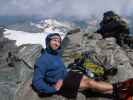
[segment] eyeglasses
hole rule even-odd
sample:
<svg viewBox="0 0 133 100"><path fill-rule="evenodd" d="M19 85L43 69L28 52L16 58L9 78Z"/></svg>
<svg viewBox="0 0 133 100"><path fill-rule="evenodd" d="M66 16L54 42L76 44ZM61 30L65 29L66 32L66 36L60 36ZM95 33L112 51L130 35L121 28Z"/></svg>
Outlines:
<svg viewBox="0 0 133 100"><path fill-rule="evenodd" d="M61 39L59 38L51 38L51 40L60 42L61 44Z"/></svg>

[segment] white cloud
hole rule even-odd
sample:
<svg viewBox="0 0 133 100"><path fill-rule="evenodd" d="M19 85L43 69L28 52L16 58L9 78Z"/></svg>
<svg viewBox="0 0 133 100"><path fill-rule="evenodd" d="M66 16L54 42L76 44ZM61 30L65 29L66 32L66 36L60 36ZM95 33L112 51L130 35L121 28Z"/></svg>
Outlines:
<svg viewBox="0 0 133 100"><path fill-rule="evenodd" d="M88 18L91 14L96 14L97 16L101 16L103 12L107 11L108 10L113 10L117 12L119 14L129 14L133 13L133 9L132 11L133 5L133 1L131 0L13 0L7 1L1 0L0 3L0 15L21 15L30 16L34 15L48 17L66 16L72 16L79 19L84 19Z"/></svg>

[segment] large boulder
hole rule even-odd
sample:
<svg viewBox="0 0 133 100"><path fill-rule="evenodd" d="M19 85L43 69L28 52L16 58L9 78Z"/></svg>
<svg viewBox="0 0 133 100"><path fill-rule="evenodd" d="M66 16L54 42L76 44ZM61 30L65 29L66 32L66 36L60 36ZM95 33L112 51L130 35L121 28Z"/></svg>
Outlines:
<svg viewBox="0 0 133 100"><path fill-rule="evenodd" d="M133 72L132 74L133 69L132 62L131 64L132 60L132 55L128 54L131 53L131 49L130 48L130 52L126 52L126 50L125 50L118 45L117 44L115 38L108 38L104 39L96 38L98 39L92 37L99 34L94 33L96 34L94 35L93 33L91 38L90 39L90 34L92 33L88 33L88 35L86 34L83 40L83 42L85 42L84 50L89 51L93 50L94 51L97 53L98 60L96 61L100 63L102 62L104 65L105 63L105 67L109 65L112 65L112 67L118 68L118 72L117 75L114 76L109 79L109 81L113 82L117 82L123 80L125 80L129 78L133 77Z"/></svg>

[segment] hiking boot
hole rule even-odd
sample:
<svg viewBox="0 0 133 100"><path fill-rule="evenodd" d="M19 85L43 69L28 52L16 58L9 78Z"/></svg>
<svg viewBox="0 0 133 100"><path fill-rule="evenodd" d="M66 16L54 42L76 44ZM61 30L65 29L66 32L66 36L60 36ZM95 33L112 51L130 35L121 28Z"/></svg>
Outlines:
<svg viewBox="0 0 133 100"><path fill-rule="evenodd" d="M126 100L131 96L133 96L133 78L132 78L130 79L129 79L125 81L120 82L113 85L114 89L114 94L115 92L114 96L115 94L115 100Z"/></svg>

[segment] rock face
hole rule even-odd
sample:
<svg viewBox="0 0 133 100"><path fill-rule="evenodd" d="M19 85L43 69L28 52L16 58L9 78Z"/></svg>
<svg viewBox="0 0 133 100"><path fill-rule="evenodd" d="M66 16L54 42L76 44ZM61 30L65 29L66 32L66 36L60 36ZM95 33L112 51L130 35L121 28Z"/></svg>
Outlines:
<svg viewBox="0 0 133 100"><path fill-rule="evenodd" d="M1 35L0 40L0 94L1 100L17 100L19 99L15 99L17 94L19 94L19 92L24 83L32 77L34 62L37 57L37 55L38 57L42 48L40 45L24 45L19 47L19 48L14 45L15 43L15 41L8 40L7 38L4 38L2 32L0 34Z"/></svg>
<svg viewBox="0 0 133 100"><path fill-rule="evenodd" d="M25 87L23 87L25 83L25 82L29 80L32 76L34 63L33 61L35 61L35 60L39 55L42 47L39 45L23 45L22 47L18 48L18 51L14 54L12 54L12 58L7 57L9 58L8 59L12 61L10 65L5 66L1 68L0 69L0 88L1 88L0 90L1 94L0 92L0 97L2 97L1 100L17 100L19 99L15 99L17 95L22 94L19 91ZM33 55L31 53L32 51Z"/></svg>
<svg viewBox="0 0 133 100"><path fill-rule="evenodd" d="M107 64L109 64L113 66L114 67L118 68L118 72L116 76L112 77L111 77L109 81L113 82L117 82L123 80L127 80L125 79L133 77L132 70L133 72L133 68L131 62L131 55L130 56L130 60L129 57L129 53L124 50L118 45L116 43L114 38L111 38L101 39L101 36L98 36L98 34L93 35L95 34L89 35L90 34L86 35L83 36L85 36L83 40L85 42L86 42L83 48L85 48L83 49L87 51L92 50L94 50L97 54L100 60L100 62L101 62L105 63L105 68ZM131 51L129 52L131 53ZM106 58L106 62L105 61Z"/></svg>
<svg viewBox="0 0 133 100"><path fill-rule="evenodd" d="M31 84L32 75L34 70L34 66L35 60L40 56L42 47L39 45L33 45L29 44L20 46L21 47L16 47L14 44L15 41L11 41L7 39L2 37L2 33L1 32L0 45L0 95L0 99L3 100L70 100L66 98L58 95L54 95L50 97L41 97L32 89ZM97 60L97 62L101 63L101 62L105 64L105 65L110 64L114 67L118 68L118 72L117 75L113 76L109 76L108 79L109 82L116 82L127 79L133 77L133 55L133 51L132 49L128 49L124 50L118 45L116 43L114 38L109 38L103 39L101 35L96 33L87 33L79 32L77 33L71 34L67 36L65 41L64 42L66 46L62 55L64 61L66 65L72 62L73 62L73 56L72 56L74 52L94 51L97 53L97 57L101 60ZM83 93L79 92L77 97L76 100L111 100L111 99L103 97L88 97L88 95L84 95Z"/></svg>

